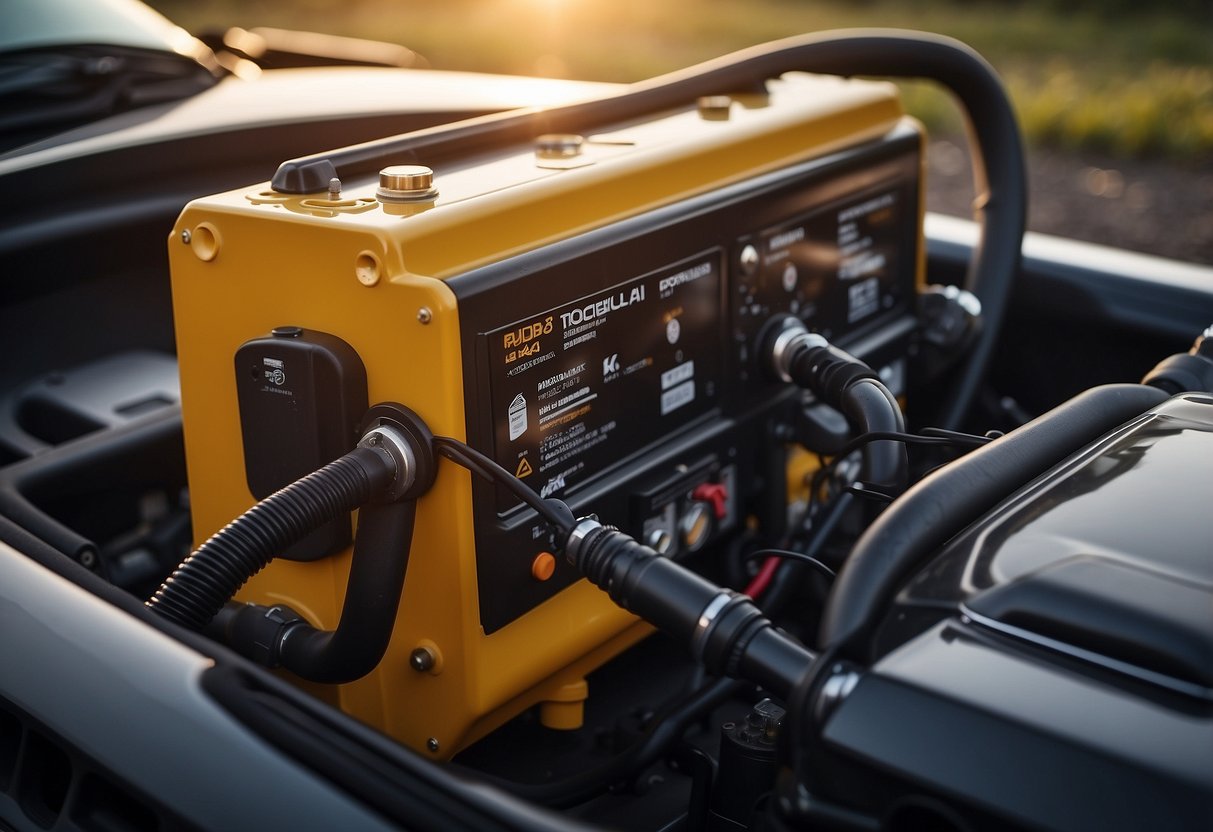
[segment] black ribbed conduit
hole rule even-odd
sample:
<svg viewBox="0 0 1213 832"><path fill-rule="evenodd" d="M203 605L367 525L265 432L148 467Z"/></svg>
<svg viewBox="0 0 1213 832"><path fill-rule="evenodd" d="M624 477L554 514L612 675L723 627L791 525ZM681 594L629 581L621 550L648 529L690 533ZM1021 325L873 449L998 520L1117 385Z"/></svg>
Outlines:
<svg viewBox="0 0 1213 832"><path fill-rule="evenodd" d="M267 497L211 537L181 563L146 603L146 607L164 617L193 630L201 630L247 581L284 549L321 525L364 504L390 484L395 475L395 464L387 452L368 448L357 448L300 480Z"/></svg>

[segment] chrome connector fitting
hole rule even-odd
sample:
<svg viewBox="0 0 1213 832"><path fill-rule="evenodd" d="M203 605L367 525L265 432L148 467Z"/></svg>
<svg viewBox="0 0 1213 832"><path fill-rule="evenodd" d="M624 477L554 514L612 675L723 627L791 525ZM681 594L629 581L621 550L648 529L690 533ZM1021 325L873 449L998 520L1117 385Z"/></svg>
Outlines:
<svg viewBox="0 0 1213 832"><path fill-rule="evenodd" d="M823 724L836 707L848 697L858 684L861 679L860 673L844 665L840 664L832 668L830 675L822 685L814 703L812 707L815 721L819 724Z"/></svg>
<svg viewBox="0 0 1213 832"><path fill-rule="evenodd" d="M591 533L603 528L603 524L599 522L597 518L591 516L579 519L570 533L564 548L566 558L571 563L576 564L580 558L580 548Z"/></svg>
<svg viewBox="0 0 1213 832"><path fill-rule="evenodd" d="M403 432L388 424L380 424L368 430L359 441L358 446L377 451L388 459L394 467L395 473L393 480L384 496L388 502L400 499L415 483L417 471L417 460L408 438Z"/></svg>
<svg viewBox="0 0 1213 832"><path fill-rule="evenodd" d="M793 380L790 374L792 356L800 346L815 347L829 347L829 342L819 334L809 332L802 322L794 318L789 318L785 326L777 335L772 345L770 355L771 367L781 380L790 384Z"/></svg>

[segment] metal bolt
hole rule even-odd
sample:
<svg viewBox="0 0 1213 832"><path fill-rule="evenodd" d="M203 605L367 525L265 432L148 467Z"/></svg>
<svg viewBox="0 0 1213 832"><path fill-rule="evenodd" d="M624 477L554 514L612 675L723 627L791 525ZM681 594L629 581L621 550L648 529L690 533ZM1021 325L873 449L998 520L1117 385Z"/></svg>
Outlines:
<svg viewBox="0 0 1213 832"><path fill-rule="evenodd" d="M434 753L438 752L440 746L438 740L435 738L431 737L427 739L426 746L429 751Z"/></svg>
<svg viewBox="0 0 1213 832"><path fill-rule="evenodd" d="M432 321L433 317L432 311L427 307L421 307L417 314L417 319L421 324L426 325Z"/></svg>
<svg viewBox="0 0 1213 832"><path fill-rule="evenodd" d="M182 243L187 245L190 244L192 237L191 232L187 229L183 229L181 233L181 239Z"/></svg>
<svg viewBox="0 0 1213 832"><path fill-rule="evenodd" d="M328 198L334 201L340 198L342 187L341 179L334 177L329 180L328 187Z"/></svg>
<svg viewBox="0 0 1213 832"><path fill-rule="evenodd" d="M430 649L423 647L418 647L413 650L410 655L409 662L410 666L417 672L428 672L435 666L435 657L433 653Z"/></svg>

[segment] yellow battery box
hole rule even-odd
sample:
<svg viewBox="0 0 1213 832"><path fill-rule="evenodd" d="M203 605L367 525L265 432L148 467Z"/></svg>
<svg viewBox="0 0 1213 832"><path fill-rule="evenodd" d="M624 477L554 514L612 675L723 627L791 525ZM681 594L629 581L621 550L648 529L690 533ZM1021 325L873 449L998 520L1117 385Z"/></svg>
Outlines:
<svg viewBox="0 0 1213 832"><path fill-rule="evenodd" d="M265 459L304 468L342 450L292 447L278 435L246 454L239 375L249 370L254 395L294 396L299 375L288 366L237 366L242 345L288 326L335 340L364 371L368 402L403 402L437 434L468 441L543 495L564 498L578 515L595 513L670 556L693 564L750 527L779 529L788 500L786 428L803 404L801 394L764 377L753 357L764 323L787 313L895 375L911 329L921 250L921 134L887 84L790 73L761 90L630 112L542 135L545 113L504 116L340 151L309 166L303 179L263 184L195 201L183 211L169 243L194 535L202 541L263 496ZM445 460L430 491L420 499L401 607L386 656L372 673L353 683L316 690L346 711L431 756L445 758L535 705L551 728L577 727L588 674L649 632L550 553L545 529L530 509ZM286 551L244 586L240 600L290 606L318 628L337 626L350 562L349 529L336 528L310 552ZM341 404L318 369L308 382L324 407Z"/></svg>

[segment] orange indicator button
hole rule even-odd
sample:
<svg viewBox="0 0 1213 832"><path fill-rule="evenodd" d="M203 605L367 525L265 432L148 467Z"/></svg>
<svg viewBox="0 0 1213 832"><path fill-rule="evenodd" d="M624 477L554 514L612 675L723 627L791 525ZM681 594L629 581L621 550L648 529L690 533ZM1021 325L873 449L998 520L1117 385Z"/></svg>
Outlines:
<svg viewBox="0 0 1213 832"><path fill-rule="evenodd" d="M556 566L556 559L550 552L542 552L535 557L531 567L531 573L534 578L539 581L545 581L553 576Z"/></svg>

